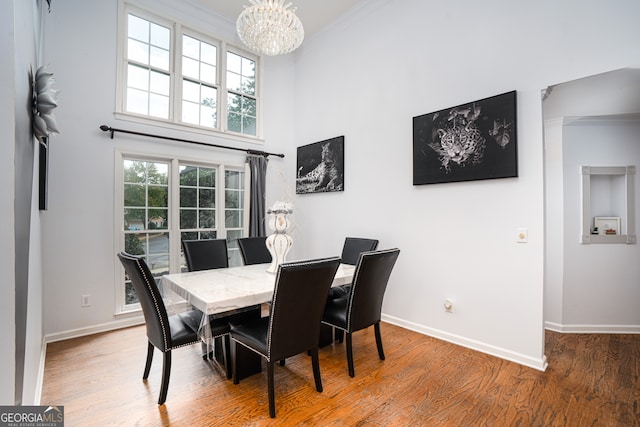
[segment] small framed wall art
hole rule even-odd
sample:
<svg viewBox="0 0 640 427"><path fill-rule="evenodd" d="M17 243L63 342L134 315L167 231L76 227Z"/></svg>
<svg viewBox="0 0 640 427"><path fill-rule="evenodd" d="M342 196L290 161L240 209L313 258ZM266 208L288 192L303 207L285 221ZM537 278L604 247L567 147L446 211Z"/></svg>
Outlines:
<svg viewBox="0 0 640 427"><path fill-rule="evenodd" d="M598 232L595 234L606 235L616 235L620 234L620 217L594 217L594 231Z"/></svg>
<svg viewBox="0 0 640 427"><path fill-rule="evenodd" d="M340 136L303 146L297 148L297 164L296 187L296 194L344 191L344 136Z"/></svg>
<svg viewBox="0 0 640 427"><path fill-rule="evenodd" d="M518 177L517 156L516 91L502 94L419 116L413 118L413 185Z"/></svg>

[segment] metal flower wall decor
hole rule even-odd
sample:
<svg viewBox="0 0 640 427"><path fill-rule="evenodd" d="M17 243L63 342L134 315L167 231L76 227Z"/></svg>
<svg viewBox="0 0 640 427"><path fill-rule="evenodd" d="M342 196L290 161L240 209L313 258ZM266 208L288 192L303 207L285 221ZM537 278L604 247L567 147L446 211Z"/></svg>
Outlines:
<svg viewBox="0 0 640 427"><path fill-rule="evenodd" d="M57 106L57 98L59 92L53 89L52 85L54 81L53 74L46 71L44 66L40 66L37 70L34 77L32 74L32 113L33 117L32 124L34 134L40 143L46 146L48 137L52 133L59 133L53 111Z"/></svg>

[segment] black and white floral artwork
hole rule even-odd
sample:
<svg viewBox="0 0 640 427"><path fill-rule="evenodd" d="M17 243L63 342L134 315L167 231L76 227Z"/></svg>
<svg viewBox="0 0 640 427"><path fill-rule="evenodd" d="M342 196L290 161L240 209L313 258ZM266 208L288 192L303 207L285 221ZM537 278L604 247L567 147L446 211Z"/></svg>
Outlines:
<svg viewBox="0 0 640 427"><path fill-rule="evenodd" d="M297 164L296 187L296 194L344 191L344 136L339 136L334 138L299 147L297 149Z"/></svg>
<svg viewBox="0 0 640 427"><path fill-rule="evenodd" d="M419 116L413 118L413 185L517 177L516 92L514 91Z"/></svg>

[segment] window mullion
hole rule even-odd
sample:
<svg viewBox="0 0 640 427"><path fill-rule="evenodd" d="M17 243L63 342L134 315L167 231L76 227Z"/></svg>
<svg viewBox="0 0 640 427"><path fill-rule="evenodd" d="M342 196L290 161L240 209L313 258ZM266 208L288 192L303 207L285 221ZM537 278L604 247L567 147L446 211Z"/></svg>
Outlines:
<svg viewBox="0 0 640 427"><path fill-rule="evenodd" d="M176 22L173 26L172 50L173 49L170 59L172 64L171 69L171 86L172 102L170 103L171 107L171 121L175 122L181 122L181 109L182 87L182 57L181 59L182 51L182 26Z"/></svg>
<svg viewBox="0 0 640 427"><path fill-rule="evenodd" d="M225 219L225 196L226 192L225 167L222 163L218 168L218 172L216 178L216 224L217 234L219 238L226 238L227 235Z"/></svg>
<svg viewBox="0 0 640 427"><path fill-rule="evenodd" d="M225 133L227 130L227 121L228 109L227 100L228 96L227 79L227 45L225 42L221 42L221 47L218 59L220 64L219 71L220 86L218 96L218 101L219 109L218 107L219 121L219 129Z"/></svg>
<svg viewBox="0 0 640 427"><path fill-rule="evenodd" d="M180 213L179 172L180 162L176 159L171 159L171 172L169 176L169 225L170 247L170 272L175 273L180 271L180 258L181 244L180 221Z"/></svg>

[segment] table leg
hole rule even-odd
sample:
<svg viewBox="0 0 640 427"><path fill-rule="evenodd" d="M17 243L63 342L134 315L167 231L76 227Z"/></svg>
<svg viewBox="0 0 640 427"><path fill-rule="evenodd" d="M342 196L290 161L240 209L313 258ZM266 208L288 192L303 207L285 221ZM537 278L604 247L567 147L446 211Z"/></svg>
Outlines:
<svg viewBox="0 0 640 427"><path fill-rule="evenodd" d="M238 366L238 373L239 379L243 379L254 374L261 372L262 358L256 353L241 345L235 346L231 346L231 361L224 360L223 343L223 338L219 337L214 340L214 358L219 364L227 368L227 364L232 363L237 360ZM224 317L225 321L237 324L256 319L261 318L261 307L257 306L248 310ZM238 348L234 351L234 347Z"/></svg>
<svg viewBox="0 0 640 427"><path fill-rule="evenodd" d="M334 339L334 328L330 326L325 324L321 324L319 342L319 346L320 348L324 347L333 343Z"/></svg>

